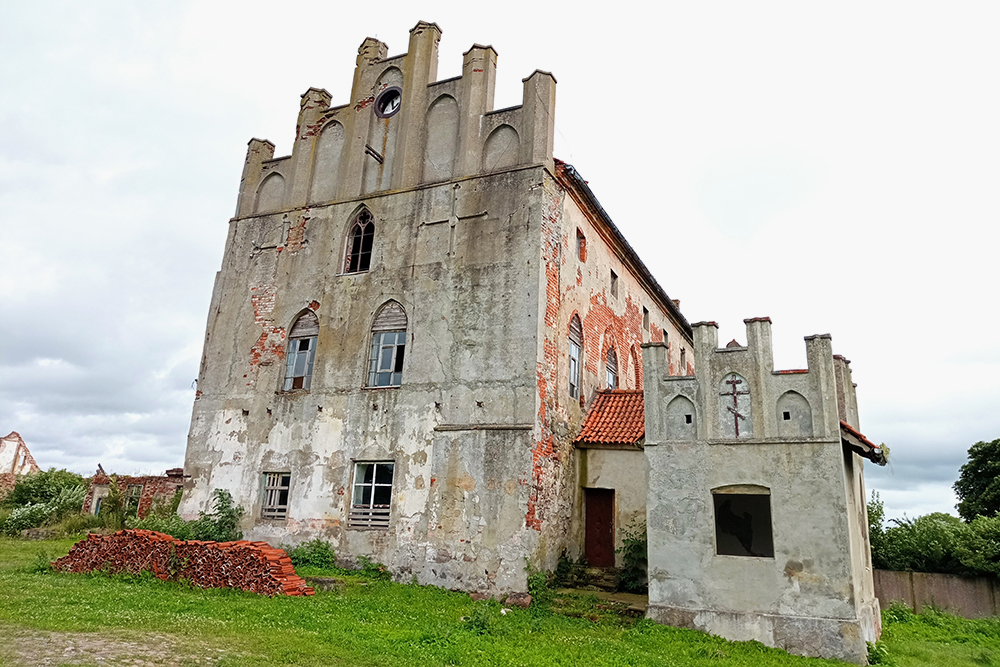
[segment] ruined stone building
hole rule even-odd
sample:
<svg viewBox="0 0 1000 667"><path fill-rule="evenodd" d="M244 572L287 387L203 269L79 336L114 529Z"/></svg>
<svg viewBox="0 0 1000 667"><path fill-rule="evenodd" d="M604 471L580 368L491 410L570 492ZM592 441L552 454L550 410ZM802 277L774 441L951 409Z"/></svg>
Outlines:
<svg viewBox="0 0 1000 667"><path fill-rule="evenodd" d="M184 472L182 468L167 469L163 476L154 475L132 476L116 475L112 477L123 495L123 503L126 514L133 514L144 519L155 503L170 503L177 491L184 487ZM112 479L100 466L90 481L83 505L83 512L96 515L100 513L102 502L110 494Z"/></svg>
<svg viewBox="0 0 1000 667"><path fill-rule="evenodd" d="M302 97L291 155L275 158L270 141L251 140L222 266L214 287L184 469L190 476L180 511L190 516L209 508L211 489L226 488L252 515L243 531L251 539L285 543L323 537L345 558L363 554L384 563L401 579L473 591L526 590L526 566L552 570L564 548L576 557L584 553L587 490L603 480L590 505L604 515L594 548L613 564L614 528L644 511L644 459L636 443L610 443L607 449L574 448L588 406L599 389L642 389L641 343L664 342L674 373L690 364L691 328L571 166L552 159L556 79L539 70L525 78L522 105L493 110L497 54L491 46L474 45L465 53L461 77L436 81L439 27L422 21L412 29L407 53L389 59L385 43L366 38L359 50L350 97L336 106L326 90L311 88Z"/></svg>
<svg viewBox="0 0 1000 667"><path fill-rule="evenodd" d="M250 512L242 528L249 539L283 543L327 539L345 561L363 555L384 563L401 580L490 593L526 590L526 567L553 570L562 551L595 565L614 566L622 531L633 519L649 522L652 617L727 635L729 618L756 624L751 637L799 650L768 624L837 617L866 638L871 634L871 584L860 460L852 452L871 445L860 435L846 365L833 360L826 338L811 341L808 371L772 374L767 327L754 323L749 346L718 349L710 324L692 328L613 223L578 172L552 156L556 80L537 69L524 80L522 105L493 110L497 55L491 46L474 45L465 53L461 76L437 81L438 26L420 21L411 31L408 52L391 58L384 43L368 38L360 46L349 98L335 107L327 90L311 88L303 94L291 154L276 158L270 141L251 139L221 269L216 276L184 468L188 476L180 512L189 518L210 507L212 489L226 489ZM750 394L738 393L739 433L725 431L729 412L715 391L735 374L748 383ZM715 524L727 511L737 526L750 521L756 537L745 544ZM749 576L761 578L747 597L733 593ZM816 527L798 533L789 506ZM827 480L814 499L801 480Z"/></svg>
<svg viewBox="0 0 1000 667"><path fill-rule="evenodd" d="M14 487L18 477L32 473L40 470L19 432L13 431L11 433L0 439L0 498L6 496Z"/></svg>

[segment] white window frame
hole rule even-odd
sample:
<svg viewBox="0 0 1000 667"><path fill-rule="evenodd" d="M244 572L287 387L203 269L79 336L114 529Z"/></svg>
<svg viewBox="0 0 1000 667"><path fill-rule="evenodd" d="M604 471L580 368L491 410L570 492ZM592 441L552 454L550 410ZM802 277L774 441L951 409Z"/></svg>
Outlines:
<svg viewBox="0 0 1000 667"><path fill-rule="evenodd" d="M606 374L607 390L615 390L618 386L618 364L617 353L615 349L612 347L609 349L605 359L606 363ZM610 361L610 360L612 353L614 356L614 368L613 370Z"/></svg>
<svg viewBox="0 0 1000 667"><path fill-rule="evenodd" d="M373 333L369 361L369 372L367 386L372 388L391 387L397 387L401 386L402 368L405 357L405 351L407 332L403 331L386 331Z"/></svg>
<svg viewBox="0 0 1000 667"><path fill-rule="evenodd" d="M287 519L290 500L290 472L264 472L263 477L261 508L260 516L264 519L281 520ZM282 500L282 492L284 492L284 497Z"/></svg>
<svg viewBox="0 0 1000 667"><path fill-rule="evenodd" d="M385 529L389 528L395 476L395 461L354 461L348 528ZM388 490L388 497L378 497L380 488L383 493ZM369 482L367 474L369 468L372 473ZM388 470L388 482L384 477ZM375 500L387 500L376 504Z"/></svg>
<svg viewBox="0 0 1000 667"><path fill-rule="evenodd" d="M580 345L571 339L569 342L569 394L571 398L579 398L580 394L580 360L582 349Z"/></svg>
<svg viewBox="0 0 1000 667"><path fill-rule="evenodd" d="M284 391L310 390L313 371L317 338L312 336L305 338L297 338L289 340L286 361L285 378L283 387ZM302 378L301 387L294 387L297 378ZM306 350L301 349L304 343Z"/></svg>

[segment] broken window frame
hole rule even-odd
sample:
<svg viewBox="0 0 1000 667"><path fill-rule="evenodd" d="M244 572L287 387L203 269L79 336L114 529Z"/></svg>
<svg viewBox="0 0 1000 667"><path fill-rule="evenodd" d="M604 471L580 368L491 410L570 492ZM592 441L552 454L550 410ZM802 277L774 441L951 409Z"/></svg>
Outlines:
<svg viewBox="0 0 1000 667"><path fill-rule="evenodd" d="M575 399L579 398L581 394L581 362L583 342L582 330L582 326L578 315L574 315L571 321L569 329L569 396Z"/></svg>
<svg viewBox="0 0 1000 667"><path fill-rule="evenodd" d="M290 495L290 484L291 472L263 472L260 518L278 520L287 520Z"/></svg>
<svg viewBox="0 0 1000 667"><path fill-rule="evenodd" d="M366 272L370 270L375 228L374 218L369 210L365 208L360 211L350 229L345 254L343 273L347 274Z"/></svg>
<svg viewBox="0 0 1000 667"><path fill-rule="evenodd" d="M405 357L408 321L405 311L398 302L389 301L380 308L372 326L372 333L366 388L391 388L401 386L402 371Z"/></svg>
<svg viewBox="0 0 1000 667"><path fill-rule="evenodd" d="M618 373L617 356L614 347L610 347L606 356L606 374L607 390L613 390L618 388Z"/></svg>
<svg viewBox="0 0 1000 667"><path fill-rule="evenodd" d="M355 461L351 486L351 501L348 522L348 528L371 529L389 529L393 491L395 461L388 461Z"/></svg>
<svg viewBox="0 0 1000 667"><path fill-rule="evenodd" d="M308 310L300 314L289 331L289 338L286 356L285 373L282 388L285 392L310 390L315 358L315 351L318 338L318 319L313 311Z"/></svg>
<svg viewBox="0 0 1000 667"><path fill-rule="evenodd" d="M143 491L143 484L130 484L126 486L125 501L125 506L124 510L126 515L138 516L138 511Z"/></svg>

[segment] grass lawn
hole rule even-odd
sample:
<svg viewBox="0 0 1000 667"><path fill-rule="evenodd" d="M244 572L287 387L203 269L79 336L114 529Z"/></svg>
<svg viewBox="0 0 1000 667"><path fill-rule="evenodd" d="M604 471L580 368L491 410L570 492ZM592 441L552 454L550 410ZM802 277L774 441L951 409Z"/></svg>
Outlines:
<svg viewBox="0 0 1000 667"><path fill-rule="evenodd" d="M5 664L201 665L394 665L424 667L439 665L538 665L547 667L593 665L736 666L833 665L842 663L797 657L751 642L729 642L693 631L674 629L599 608L596 599L550 594L529 610L506 611L497 602L474 602L466 595L433 588L370 580L358 575L347 576L344 589L304 598L268 598L231 590L204 590L144 577L57 574L37 571L40 551L46 560L66 554L74 540L35 542L0 539L0 638L0 659ZM1000 665L1000 621L965 621L941 614L915 616L893 608L885 637L886 664L963 666Z"/></svg>

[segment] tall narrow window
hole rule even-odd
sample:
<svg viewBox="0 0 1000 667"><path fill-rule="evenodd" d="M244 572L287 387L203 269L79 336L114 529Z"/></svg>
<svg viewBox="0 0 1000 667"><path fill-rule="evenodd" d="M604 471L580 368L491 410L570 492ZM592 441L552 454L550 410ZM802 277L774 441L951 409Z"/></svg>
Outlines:
<svg viewBox="0 0 1000 667"><path fill-rule="evenodd" d="M650 325L650 321L649 312L647 308L643 307L642 311L643 315L643 329L649 332Z"/></svg>
<svg viewBox="0 0 1000 667"><path fill-rule="evenodd" d="M265 472L264 477L263 495L261 506L261 517L268 519L286 519L288 512L290 481L290 473L284 472Z"/></svg>
<svg viewBox="0 0 1000 667"><path fill-rule="evenodd" d="M609 348L606 361L606 371L607 389L611 390L618 388L618 373L617 356L614 348Z"/></svg>
<svg viewBox="0 0 1000 667"><path fill-rule="evenodd" d="M569 394L571 398L580 398L581 361L583 338L582 328L579 316L574 315L571 321L569 331Z"/></svg>
<svg viewBox="0 0 1000 667"><path fill-rule="evenodd" d="M686 349L683 347L681 347L680 352L680 375L687 375Z"/></svg>
<svg viewBox="0 0 1000 667"><path fill-rule="evenodd" d="M374 233L374 223L372 215L367 209L363 209L358 215L350 230L344 268L344 273L352 273L368 271L370 267Z"/></svg>
<svg viewBox="0 0 1000 667"><path fill-rule="evenodd" d="M618 277L616 273L612 270L610 273L610 291L612 297L618 297Z"/></svg>
<svg viewBox="0 0 1000 667"><path fill-rule="evenodd" d="M310 390L314 361L315 350L319 327L318 319L313 311L307 311L300 316L290 331L283 390L288 391L301 389Z"/></svg>
<svg viewBox="0 0 1000 667"><path fill-rule="evenodd" d="M401 305L394 301L389 301L379 310L372 327L372 338L369 365L368 387L394 387L400 385L403 366L407 331L407 317Z"/></svg>
<svg viewBox="0 0 1000 667"><path fill-rule="evenodd" d="M355 464L352 498L348 525L357 528L388 528L390 515L394 467L394 462L359 462Z"/></svg>
<svg viewBox="0 0 1000 667"><path fill-rule="evenodd" d="M577 251L578 259L582 262L586 262L586 238L581 230L577 229Z"/></svg>

